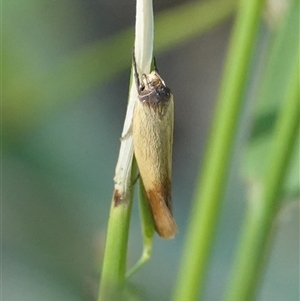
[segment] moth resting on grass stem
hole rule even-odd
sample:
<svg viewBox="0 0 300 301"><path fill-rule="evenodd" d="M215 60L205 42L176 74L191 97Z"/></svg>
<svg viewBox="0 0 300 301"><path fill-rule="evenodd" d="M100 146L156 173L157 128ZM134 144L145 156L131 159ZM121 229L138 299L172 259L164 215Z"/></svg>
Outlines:
<svg viewBox="0 0 300 301"><path fill-rule="evenodd" d="M133 56L133 63L135 75L135 79L138 92L138 100L135 105L133 117L133 144L135 156L152 215L156 231L162 238L173 238L177 231L177 227L172 215L171 183L172 167L172 148L173 138L174 106L173 95L159 74L154 59L154 70L149 74L143 74L140 80L134 55Z"/></svg>

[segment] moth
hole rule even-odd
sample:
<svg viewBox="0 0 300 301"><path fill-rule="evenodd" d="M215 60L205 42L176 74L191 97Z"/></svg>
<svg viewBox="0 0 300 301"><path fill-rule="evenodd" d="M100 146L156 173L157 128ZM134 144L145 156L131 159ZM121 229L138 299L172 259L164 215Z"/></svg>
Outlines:
<svg viewBox="0 0 300 301"><path fill-rule="evenodd" d="M138 98L134 109L132 126L134 154L137 162L141 179L146 192L147 198L154 223L156 232L163 238L173 238L177 231L177 227L172 215L172 198L171 194L172 182L171 178L172 174L172 152L173 136L174 114L174 102L172 93L160 76L154 58L154 70L149 74L142 74L140 80L134 55L133 56L133 61L135 80L138 93Z"/></svg>

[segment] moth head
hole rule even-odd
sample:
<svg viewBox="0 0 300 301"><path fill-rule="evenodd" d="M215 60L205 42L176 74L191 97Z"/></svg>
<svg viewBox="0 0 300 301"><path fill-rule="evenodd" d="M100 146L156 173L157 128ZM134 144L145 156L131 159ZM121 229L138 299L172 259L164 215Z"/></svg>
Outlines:
<svg viewBox="0 0 300 301"><path fill-rule="evenodd" d="M150 74L143 74L142 77L142 81L140 85L138 90L139 94L139 99L144 103L146 103L152 106L155 106L160 104L164 104L168 103L171 98L171 94L170 90L165 84L165 83L156 71L152 71Z"/></svg>
<svg viewBox="0 0 300 301"><path fill-rule="evenodd" d="M142 81L140 87L140 91L152 91L157 89L161 89L162 87L166 87L165 83L163 80L156 71L153 71L149 74L143 74L142 77Z"/></svg>

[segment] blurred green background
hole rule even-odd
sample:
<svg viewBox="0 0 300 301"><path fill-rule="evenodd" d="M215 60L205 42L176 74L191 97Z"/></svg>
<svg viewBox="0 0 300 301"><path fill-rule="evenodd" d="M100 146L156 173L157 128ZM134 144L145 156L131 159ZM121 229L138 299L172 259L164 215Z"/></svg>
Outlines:
<svg viewBox="0 0 300 301"><path fill-rule="evenodd" d="M65 0L57 1L3 1L2 8L2 293L2 301L95 300L96 296L107 222L113 187L113 176L119 148L119 140L125 115L129 81L135 12L135 1L101 1ZM168 300L176 274L190 207L205 145L233 19L229 17L202 34L195 32L170 47L158 43L153 47L160 72L175 96L175 114L173 186L174 213L180 232L173 241L164 241L156 236L152 260L130 279L132 300ZM245 165L245 143L250 131L249 112L254 111L251 95L257 86L259 77L274 28L266 23L261 26L259 41L253 56L253 75L249 82L240 129L235 147L229 179L207 289L206 300L220 300L227 278L244 213L247 198L252 192L254 162L249 159ZM275 243L258 299L262 301L299 300L299 202L288 202L279 215ZM129 264L133 264L139 257L142 245L137 206L135 201L132 219L129 246ZM154 4L155 16L185 2L164 0ZM164 25L162 21L155 35L164 40ZM288 200L297 198L297 188L287 196ZM259 156L255 143L248 154ZM296 163L292 182L298 177ZM241 171L246 166L249 173Z"/></svg>

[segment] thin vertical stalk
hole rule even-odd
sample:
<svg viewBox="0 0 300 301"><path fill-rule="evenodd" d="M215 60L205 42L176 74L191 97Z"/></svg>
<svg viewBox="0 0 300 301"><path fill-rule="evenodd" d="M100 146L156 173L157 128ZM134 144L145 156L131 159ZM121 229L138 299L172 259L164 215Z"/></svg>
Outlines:
<svg viewBox="0 0 300 301"><path fill-rule="evenodd" d="M125 282L126 264L127 248L130 219L132 203L132 195L133 193L132 188L128 192L126 202L120 202L115 196L112 202L110 212L104 256L98 299L98 301L109 301L122 300L123 289Z"/></svg>
<svg viewBox="0 0 300 301"><path fill-rule="evenodd" d="M128 105L122 134L120 150L114 179L115 183L113 196L110 211L106 241L102 271L99 290L98 301L111 301L122 300L124 284L125 284L127 245L133 194L133 190L132 186L135 168L132 168L133 154L133 145L131 127L134 105L137 98L137 91L134 83L132 71ZM153 9L151 0L137 0L136 11L135 43L134 52L140 73L149 73L153 49Z"/></svg>
<svg viewBox="0 0 300 301"><path fill-rule="evenodd" d="M221 201L227 177L228 167L230 159L230 155L237 128L242 96L248 68L260 18L263 0L241 0L239 6L238 13L233 32L220 90L210 138L208 145L199 187L195 198L195 202L193 206L187 235L182 256L182 261L180 266L172 300L177 301L196 300L198 293L202 296L210 252L221 205Z"/></svg>
<svg viewBox="0 0 300 301"><path fill-rule="evenodd" d="M230 301L249 301L254 299L258 284L261 278L264 265L269 248L272 228L279 208L280 195L292 150L297 137L297 131L299 128L300 115L299 108L299 69L297 63L294 72L289 89L283 102L283 107L274 130L274 134L273 145L267 172L263 184L263 191L260 197L249 202L249 206L243 230L243 235L238 250L235 263L233 269L233 275L232 280L229 286L225 300Z"/></svg>

